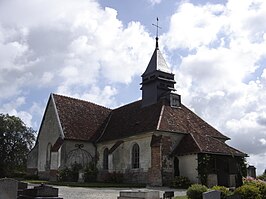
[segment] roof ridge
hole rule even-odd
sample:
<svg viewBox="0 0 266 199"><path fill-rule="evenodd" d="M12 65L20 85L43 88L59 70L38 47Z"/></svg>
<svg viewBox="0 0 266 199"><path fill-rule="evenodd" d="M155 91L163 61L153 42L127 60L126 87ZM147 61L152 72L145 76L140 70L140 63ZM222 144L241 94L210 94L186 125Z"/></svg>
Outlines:
<svg viewBox="0 0 266 199"><path fill-rule="evenodd" d="M123 105L116 108L112 109L112 111L117 110L123 108L127 106L129 106L135 103L141 102L143 100L136 100L138 101L134 101L130 103L126 104Z"/></svg>
<svg viewBox="0 0 266 199"><path fill-rule="evenodd" d="M61 121L59 116L57 104L56 104L53 93L50 95L50 98L52 102L54 110L56 115L56 119L58 123L60 130L62 138L63 140L65 137L64 131L62 125L62 121Z"/></svg>
<svg viewBox="0 0 266 199"><path fill-rule="evenodd" d="M163 103L162 106L160 113L159 120L158 121L156 130L159 130L160 128L162 117L164 112L165 106Z"/></svg>
<svg viewBox="0 0 266 199"><path fill-rule="evenodd" d="M107 109L111 110L113 110L109 108L102 105L97 104L93 102L82 99L77 98L63 95L58 94L54 93L50 93L54 96L57 96L66 98L71 100L75 100L78 101L92 104L96 106L102 107Z"/></svg>
<svg viewBox="0 0 266 199"><path fill-rule="evenodd" d="M104 125L104 129L102 131L100 136L96 139L96 143L102 138L105 133L106 129L110 122L112 115L112 111L111 111L108 116L106 124Z"/></svg>
<svg viewBox="0 0 266 199"><path fill-rule="evenodd" d="M189 133L189 136L190 134L196 144L202 153L203 150L202 149L195 138L194 137L193 133ZM200 134L200 136L201 136L201 135ZM203 137L203 136L202 135L202 137Z"/></svg>

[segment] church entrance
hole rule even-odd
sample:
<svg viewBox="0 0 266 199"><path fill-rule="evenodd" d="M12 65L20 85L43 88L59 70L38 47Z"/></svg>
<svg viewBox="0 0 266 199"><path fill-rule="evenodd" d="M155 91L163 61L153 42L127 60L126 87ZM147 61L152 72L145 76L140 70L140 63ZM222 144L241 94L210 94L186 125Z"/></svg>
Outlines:
<svg viewBox="0 0 266 199"><path fill-rule="evenodd" d="M217 157L216 162L217 175L218 181L218 185L223 186L224 186L228 187L229 185L229 165L228 158L221 157Z"/></svg>

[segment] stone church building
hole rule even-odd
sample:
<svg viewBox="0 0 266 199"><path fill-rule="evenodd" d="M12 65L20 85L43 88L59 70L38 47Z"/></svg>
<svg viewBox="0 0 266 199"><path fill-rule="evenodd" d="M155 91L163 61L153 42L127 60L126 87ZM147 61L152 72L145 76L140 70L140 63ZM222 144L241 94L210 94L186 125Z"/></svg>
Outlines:
<svg viewBox="0 0 266 199"><path fill-rule="evenodd" d="M229 138L218 131L194 113L181 103L181 96L175 93L175 82L174 77L167 65L159 49L157 37L156 40L156 47L145 71L142 75L141 89L142 93L142 99L114 109L110 109L90 102L55 94L51 94L49 98L41 124L36 143L28 157L28 171L37 174L41 178L54 180L59 169L69 167L75 162L85 166L91 162L97 165L98 171L98 179L102 180L107 173L118 172L123 173L125 182L143 183L160 186L169 185L175 176L184 176L189 178L192 183L202 183L204 178L209 186L218 184L228 186L234 186L241 175L240 161L247 155L225 143ZM210 161L206 164L206 157Z"/></svg>

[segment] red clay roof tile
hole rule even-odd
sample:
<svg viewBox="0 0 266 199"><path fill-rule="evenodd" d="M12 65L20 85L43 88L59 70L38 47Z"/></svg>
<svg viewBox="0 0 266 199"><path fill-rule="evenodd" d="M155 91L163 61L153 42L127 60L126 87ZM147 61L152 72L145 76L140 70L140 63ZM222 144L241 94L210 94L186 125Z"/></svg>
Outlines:
<svg viewBox="0 0 266 199"><path fill-rule="evenodd" d="M178 108L174 108L168 105L165 105L163 101L157 103L143 108L141 100L126 105L113 110L85 101L59 95L53 94L53 96L59 117L63 130L66 139L94 141L99 142L126 138L127 137L147 132L158 131L163 131L186 134L175 151L177 154L197 153L201 152L208 153L228 154L237 155L245 155L245 154L229 146L220 140L225 140L229 139L199 117L183 105Z"/></svg>
<svg viewBox="0 0 266 199"><path fill-rule="evenodd" d="M52 94L55 102L56 107L64 134L66 139L83 140L88 140L92 141L96 139L102 133L103 127L111 111L110 109L82 100L72 98L54 94Z"/></svg>

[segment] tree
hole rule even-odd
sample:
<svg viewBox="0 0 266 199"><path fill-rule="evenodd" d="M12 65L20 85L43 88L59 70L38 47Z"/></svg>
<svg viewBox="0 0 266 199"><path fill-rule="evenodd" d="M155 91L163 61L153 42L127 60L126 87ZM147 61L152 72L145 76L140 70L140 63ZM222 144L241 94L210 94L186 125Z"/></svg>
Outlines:
<svg viewBox="0 0 266 199"><path fill-rule="evenodd" d="M32 147L35 140L35 135L36 131L31 128L26 126L24 122L18 117L14 116L10 116L7 114L0 114L0 177L12 176L15 172L20 171L25 171L26 167L27 159L27 155Z"/></svg>

